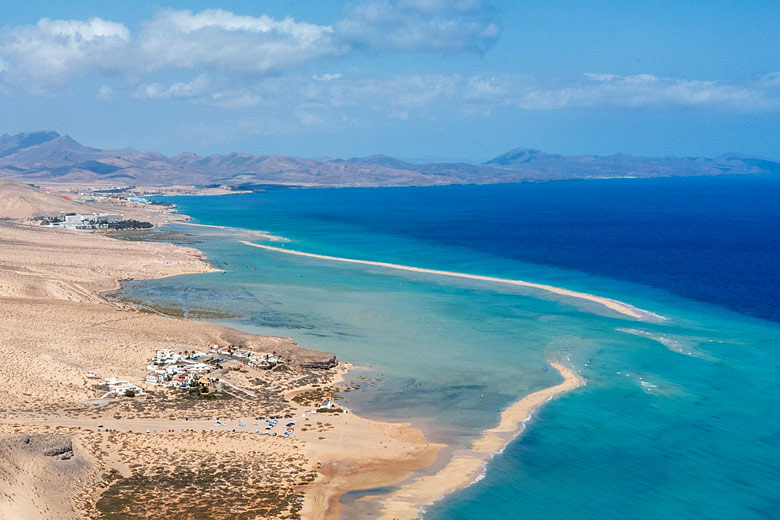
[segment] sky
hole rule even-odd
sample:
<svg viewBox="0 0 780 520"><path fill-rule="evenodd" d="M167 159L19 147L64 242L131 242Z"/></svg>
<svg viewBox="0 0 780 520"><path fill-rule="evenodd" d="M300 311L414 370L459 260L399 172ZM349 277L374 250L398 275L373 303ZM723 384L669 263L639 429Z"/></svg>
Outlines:
<svg viewBox="0 0 780 520"><path fill-rule="evenodd" d="M627 154L654 156L714 156L737 153L780 159L780 3L775 1L570 1L428 0L122 1L73 0L66 2L6 0L0 15L0 134L53 129L91 146L159 151L170 155L188 151L204 155L234 152L344 158L382 153L396 157L486 160L519 145L564 154Z"/></svg>

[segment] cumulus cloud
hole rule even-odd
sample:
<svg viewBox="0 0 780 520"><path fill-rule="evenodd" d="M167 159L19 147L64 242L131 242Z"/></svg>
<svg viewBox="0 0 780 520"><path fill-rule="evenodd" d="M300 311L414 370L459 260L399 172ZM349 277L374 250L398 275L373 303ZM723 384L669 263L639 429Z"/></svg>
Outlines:
<svg viewBox="0 0 780 520"><path fill-rule="evenodd" d="M53 20L45 18L33 25L0 29L0 88L48 94L83 78L98 76L96 98L105 100L128 94L144 100L178 100L226 108L259 108L311 125L335 119L357 121L339 111L376 112L395 118L433 117L460 114L469 116L488 115L502 107L524 110L655 108L683 107L746 111L780 111L780 72L739 82L731 81L667 78L649 74L625 75L593 72L565 82L552 83L517 74L476 75L414 74L366 78L354 70L314 74L307 65L330 66L342 58L360 52L484 52L498 37L500 32L491 9L480 0L367 0L344 8L342 19L330 25L313 24L291 18L276 19L266 15L246 16L215 8L198 12L168 9L143 22L135 35L123 24L96 18L85 20Z"/></svg>
<svg viewBox="0 0 780 520"><path fill-rule="evenodd" d="M405 52L429 51L446 52L485 51L499 35L499 29L492 19L494 14L478 0L368 0L345 8L342 19L331 25L313 24L291 18L276 19L266 15L255 16L241 15L221 9L209 9L198 12L187 10L165 9L140 24L136 35L121 23L95 18L87 20L55 20L44 18L34 25L11 27L0 30L0 85L24 88L38 93L53 92L77 79L97 75L118 75L126 83L152 82L154 76L179 71L191 71L195 74L216 73L229 75L240 81L286 73L313 63L322 63L362 51ZM177 97L151 88L151 96ZM337 75L323 74L321 80L337 79Z"/></svg>
<svg viewBox="0 0 780 520"><path fill-rule="evenodd" d="M245 75L261 74L293 68L324 57L338 55L341 51L335 43L331 27L299 22L291 18L276 20L264 15L258 17L242 16L219 9L211 9L196 13L186 10L164 10L151 20L145 23L136 43L138 53L143 57L145 69L152 70L171 68L178 69L212 69Z"/></svg>
<svg viewBox="0 0 780 520"><path fill-rule="evenodd" d="M3 83L21 84L35 91L43 91L50 87L63 86L73 79L99 71L113 71L122 67L122 57L127 50L130 39L130 32L123 24L94 18L85 21L73 20L52 20L44 17L36 25L6 28L0 32L0 72Z"/></svg>
<svg viewBox="0 0 780 520"><path fill-rule="evenodd" d="M496 41L501 30L493 20L492 12L476 0L447 1L443 0L371 0L360 4L347 7L344 19L335 24L335 29L341 40L353 47L374 50L425 51L456 52L469 51L484 52Z"/></svg>

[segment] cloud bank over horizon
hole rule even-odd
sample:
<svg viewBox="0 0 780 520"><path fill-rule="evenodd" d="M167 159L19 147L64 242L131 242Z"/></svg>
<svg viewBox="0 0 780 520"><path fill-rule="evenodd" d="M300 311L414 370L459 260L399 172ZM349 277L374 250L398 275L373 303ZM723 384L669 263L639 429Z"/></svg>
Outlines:
<svg viewBox="0 0 780 520"><path fill-rule="evenodd" d="M131 106L159 107L187 114L190 129L200 126L204 136L222 131L224 140L236 135L235 127L254 135L291 135L321 130L390 128L397 122L438 127L511 117L520 123L540 120L534 114L681 113L721 114L725 117L774 117L780 110L780 63L741 73L713 74L692 63L687 67L640 66L652 48L625 49L625 59L600 60L599 38L580 39L553 33L560 20L552 18L540 33L524 20L517 21L518 5L480 0L363 0L293 17L280 8L272 14L225 8L202 9L164 8L146 12L131 20L121 16L41 17L34 23L10 24L0 28L0 97L36 100L67 99L76 106L97 103L110 110ZM530 50L535 44L555 48L557 38L567 46L550 51L549 59ZM572 42L594 47L590 55L572 46ZM233 129L225 127L232 114L241 114ZM577 23L575 9L567 8L570 23ZM552 6L547 10L560 18L563 14ZM550 41L539 44L540 34Z"/></svg>
<svg viewBox="0 0 780 520"><path fill-rule="evenodd" d="M63 87L70 80L91 75L115 76L129 82L150 76L159 71L184 70L224 74L236 79L256 79L295 70L313 62L328 60L338 64L338 58L361 52L438 52L442 53L485 52L498 37L500 30L495 23L487 21L480 2L475 0L452 3L435 1L421 2L374 0L345 8L344 17L331 26L297 21L290 17L275 19L265 14L258 16L239 15L222 9L209 9L198 12L188 10L162 9L152 18L142 22L135 34L122 23L94 17L87 20L52 20L44 17L35 25L5 27L0 33L0 80L4 85L32 88L37 94Z"/></svg>
<svg viewBox="0 0 780 520"><path fill-rule="evenodd" d="M134 33L122 23L94 17L86 20L53 20L45 17L33 26L7 27L0 32L0 84L6 89L22 88L34 95L56 95L88 77L104 80L94 95L108 102L120 94L148 100L185 99L197 104L228 108L280 105L308 111L349 106L382 107L393 117L408 118L411 111L423 113L447 106L467 115L489 115L494 108L511 107L528 110L576 108L706 107L740 111L776 111L780 109L780 72L738 82L721 80L675 79L646 74L585 73L562 84L544 84L530 75L510 74L497 75L423 74L369 76L364 73L329 72L318 76L303 74L307 65L320 62L338 69L340 59L356 53L485 53L501 34L492 12L477 0L413 2L409 0L374 0L346 7L342 18L332 25L321 25L285 18L240 15L219 8L200 11L162 9ZM166 83L155 78L175 74L190 74L188 78Z"/></svg>

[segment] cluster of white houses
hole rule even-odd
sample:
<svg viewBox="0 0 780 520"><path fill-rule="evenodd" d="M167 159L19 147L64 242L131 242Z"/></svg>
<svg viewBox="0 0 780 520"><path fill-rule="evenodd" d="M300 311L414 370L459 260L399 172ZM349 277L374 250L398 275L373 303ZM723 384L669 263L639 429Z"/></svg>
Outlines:
<svg viewBox="0 0 780 520"><path fill-rule="evenodd" d="M188 388L196 377L207 374L213 371L215 367L196 360L206 356L208 354L195 352L186 356L178 354L168 349L157 350L156 354L152 359L152 364L147 366L146 382L152 384L165 384L169 387L176 388Z"/></svg>
<svg viewBox="0 0 780 520"><path fill-rule="evenodd" d="M108 228L110 224L120 222L124 219L122 214L96 213L92 214L69 214L53 220L47 220L43 223L50 227L63 227L69 229L104 229Z"/></svg>
<svg viewBox="0 0 780 520"><path fill-rule="evenodd" d="M136 396L140 396L145 394L144 389L125 380L121 380L116 378L106 379L100 384L108 389L108 390L105 394L101 396L101 400L114 395L118 397L131 395Z"/></svg>
<svg viewBox="0 0 780 520"><path fill-rule="evenodd" d="M197 352L178 354L168 349L158 350L147 367L146 383L153 384L163 384L169 387L184 389L189 388L196 378L209 374L215 370L219 361L225 358L230 358L244 362L249 366L268 369L284 362L274 354L262 354L249 350L238 350L237 347L213 345L208 353ZM207 364L198 360L209 357Z"/></svg>
<svg viewBox="0 0 780 520"><path fill-rule="evenodd" d="M240 350L234 346L225 346L213 345L209 351L215 354L232 358L245 362L248 366L268 369L285 362L275 354L259 353L249 350Z"/></svg>

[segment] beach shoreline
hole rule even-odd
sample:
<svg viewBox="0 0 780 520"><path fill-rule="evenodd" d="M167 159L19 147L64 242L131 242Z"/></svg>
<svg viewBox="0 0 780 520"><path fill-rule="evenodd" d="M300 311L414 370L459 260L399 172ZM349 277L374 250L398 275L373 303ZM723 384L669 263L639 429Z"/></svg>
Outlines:
<svg viewBox="0 0 780 520"><path fill-rule="evenodd" d="M458 450L449 462L435 474L417 478L395 490L381 500L379 518L386 520L416 520L425 507L475 483L485 476L486 467L494 456L501 453L511 442L523 433L527 423L541 406L585 384L585 380L573 370L555 362L550 362L551 366L557 370L565 380L561 383L526 395L505 409L497 426L483 431L481 436L474 441L468 450Z"/></svg>
<svg viewBox="0 0 780 520"><path fill-rule="evenodd" d="M394 486L399 486L387 494L368 496L357 499L357 504L364 504L377 511L377 518L385 520L411 520L419 518L427 506L475 483L483 478L493 457L503 452L510 443L523 433L527 424L541 406L585 384L585 380L573 370L554 361L549 364L564 378L563 382L537 391L522 397L502 411L498 426L487 429L466 449L456 449L449 460L433 474L414 476L418 471L432 466L445 445L427 442L422 434L405 423L399 424L360 420L394 430L393 434L403 441L414 444L417 453L407 452L406 456L391 458L361 458L337 456L330 459L322 466L320 478L309 487L302 514L305 520L339 520L344 512L340 499L348 493Z"/></svg>

